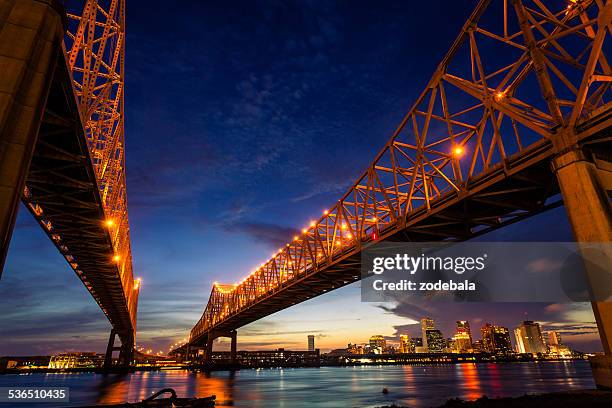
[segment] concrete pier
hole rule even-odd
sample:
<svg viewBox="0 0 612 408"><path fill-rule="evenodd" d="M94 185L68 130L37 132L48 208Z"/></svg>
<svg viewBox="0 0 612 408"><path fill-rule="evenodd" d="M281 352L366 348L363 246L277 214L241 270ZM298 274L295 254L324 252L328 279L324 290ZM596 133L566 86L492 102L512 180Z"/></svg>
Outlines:
<svg viewBox="0 0 612 408"><path fill-rule="evenodd" d="M556 174L569 220L572 227L575 239L579 243L612 243L612 211L606 189L607 180L612 176L612 172L608 171L609 166L597 166L592 152L580 148L576 145L561 151L553 162L553 169ZM592 305L605 355L594 358L591 362L595 381L598 387L612 389L612 302L594 298ZM610 245L602 246L608 265L612 265L612 254L610 254ZM590 286L596 286L597 278L589 276ZM594 273L586 264L587 274Z"/></svg>

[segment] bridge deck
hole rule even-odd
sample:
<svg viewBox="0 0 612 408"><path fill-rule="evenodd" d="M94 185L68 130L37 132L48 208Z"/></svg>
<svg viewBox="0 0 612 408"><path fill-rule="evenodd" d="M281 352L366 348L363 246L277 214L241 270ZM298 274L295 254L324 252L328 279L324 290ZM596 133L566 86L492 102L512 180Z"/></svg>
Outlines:
<svg viewBox="0 0 612 408"><path fill-rule="evenodd" d="M120 335L133 335L136 325L135 316L138 288L133 282L132 273L121 273L117 263L113 260L114 250L109 231L104 224L105 214L84 131L65 58L61 54L57 64L26 183L23 201L51 240L75 271Z"/></svg>

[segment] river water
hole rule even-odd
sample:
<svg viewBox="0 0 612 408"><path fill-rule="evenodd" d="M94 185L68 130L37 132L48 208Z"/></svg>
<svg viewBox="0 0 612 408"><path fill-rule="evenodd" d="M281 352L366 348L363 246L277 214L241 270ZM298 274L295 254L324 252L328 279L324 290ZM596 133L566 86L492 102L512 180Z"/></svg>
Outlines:
<svg viewBox="0 0 612 408"><path fill-rule="evenodd" d="M234 372L193 373L183 370L139 372L124 375L84 373L64 374L42 374L0 375L0 387L13 386L61 386L70 388L70 404L55 405L51 403L37 404L42 407L71 406L99 403L137 402L163 387L173 387L179 396L205 396L216 394L218 406L299 408L304 407L371 407L394 404L412 407L429 407L438 405L450 398L475 399L483 395L490 397L503 396L518 396L523 394L594 388L588 361L565 362L484 363L472 364L336 367L268 369L247 369ZM31 407L35 404L17 404L24 407ZM390 391L386 395L381 392L384 387ZM9 406L0 402L0 407Z"/></svg>

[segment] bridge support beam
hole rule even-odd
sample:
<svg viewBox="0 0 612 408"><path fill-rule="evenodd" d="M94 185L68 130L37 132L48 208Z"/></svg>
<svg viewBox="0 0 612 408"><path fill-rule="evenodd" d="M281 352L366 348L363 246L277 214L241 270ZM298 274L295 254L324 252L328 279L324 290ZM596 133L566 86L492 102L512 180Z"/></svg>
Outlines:
<svg viewBox="0 0 612 408"><path fill-rule="evenodd" d="M0 0L0 192L0 278L18 211L19 201L24 190L25 180L33 154L39 128L64 33L63 19L64 15L63 8L54 0Z"/></svg>
<svg viewBox="0 0 612 408"><path fill-rule="evenodd" d="M586 243L590 242L603 243L612 242L612 210L605 186L612 174L604 169L598 169L591 153L575 146L561 150L553 162L553 169L556 173L565 206L575 239L579 243ZM612 388L612 302L593 301L592 305L605 355L591 360L595 382L599 388ZM604 256L608 258L607 265L612 264L612 255L607 247ZM589 278L591 285L596 283Z"/></svg>

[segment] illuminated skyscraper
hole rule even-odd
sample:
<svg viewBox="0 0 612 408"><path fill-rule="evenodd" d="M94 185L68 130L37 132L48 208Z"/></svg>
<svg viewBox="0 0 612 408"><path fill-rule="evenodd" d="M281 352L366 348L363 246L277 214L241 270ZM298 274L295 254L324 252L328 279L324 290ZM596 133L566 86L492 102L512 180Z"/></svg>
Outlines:
<svg viewBox="0 0 612 408"><path fill-rule="evenodd" d="M548 334L548 344L550 345L557 346L562 344L561 336L559 332L555 331L549 331Z"/></svg>
<svg viewBox="0 0 612 408"><path fill-rule="evenodd" d="M493 325L486 323L481 329L483 350L491 353L500 354L507 354L512 353L513 349L512 348L509 331L507 328L501 326Z"/></svg>
<svg viewBox="0 0 612 408"><path fill-rule="evenodd" d="M458 353L468 353L473 351L473 348L470 336L465 332L458 332L452 337L453 350Z"/></svg>
<svg viewBox="0 0 612 408"><path fill-rule="evenodd" d="M511 354L513 351L509 332L508 328L500 326L494 326L493 331L493 336L494 352L497 354Z"/></svg>
<svg viewBox="0 0 612 408"><path fill-rule="evenodd" d="M466 333L469 337L470 344L470 348L471 348L471 344L473 341L470 326L469 321L458 321L456 322L457 332L458 334L462 333Z"/></svg>
<svg viewBox="0 0 612 408"><path fill-rule="evenodd" d="M428 329L426 332L426 337L428 346L427 347L427 351L431 353L438 353L443 352L447 345L445 340L440 330L432 329Z"/></svg>
<svg viewBox="0 0 612 408"><path fill-rule="evenodd" d="M567 346L562 343L561 337L560 333L554 331L550 331L546 333L547 335L547 350L550 355L556 356L562 358L571 358L573 353L571 349Z"/></svg>
<svg viewBox="0 0 612 408"><path fill-rule="evenodd" d="M515 331L515 337L517 337L517 343L518 347L522 353L529 353L533 354L540 353L546 353L546 347L539 324L537 322L529 321L523 321L519 327Z"/></svg>
<svg viewBox="0 0 612 408"><path fill-rule="evenodd" d="M427 331L430 330L434 330L435 328L435 324L434 320L428 317L423 317L421 320L421 327L423 346L425 350L428 350L428 346Z"/></svg>
<svg viewBox="0 0 612 408"><path fill-rule="evenodd" d="M373 352L377 354L383 353L386 348L386 342L385 338L381 335L374 335L370 337L369 343L371 352Z"/></svg>
<svg viewBox="0 0 612 408"><path fill-rule="evenodd" d="M484 324L481 329L482 343L482 351L487 352L493 352L494 347L493 344L492 333L492 328L493 326L489 323Z"/></svg>
<svg viewBox="0 0 612 408"><path fill-rule="evenodd" d="M400 335L400 339L399 352L402 353L409 353L413 351L411 347L411 343L408 335Z"/></svg>
<svg viewBox="0 0 612 408"><path fill-rule="evenodd" d="M516 350L517 353L526 353L525 345L524 345L522 336L520 328L515 328L514 331Z"/></svg>
<svg viewBox="0 0 612 408"><path fill-rule="evenodd" d="M457 321L456 324L457 330L456 334L452 338L452 348L454 352L462 353L473 352L473 343L470 326L468 321Z"/></svg>

